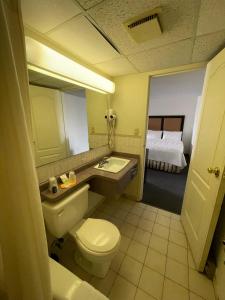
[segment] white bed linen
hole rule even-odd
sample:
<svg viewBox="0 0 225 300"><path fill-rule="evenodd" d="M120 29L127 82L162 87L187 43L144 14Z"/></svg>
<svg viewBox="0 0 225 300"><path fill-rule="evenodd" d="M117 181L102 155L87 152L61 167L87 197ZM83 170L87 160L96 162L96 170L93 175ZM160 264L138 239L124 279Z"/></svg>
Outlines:
<svg viewBox="0 0 225 300"><path fill-rule="evenodd" d="M161 139L162 137L162 131L150 130L149 129L147 134L149 138Z"/></svg>
<svg viewBox="0 0 225 300"><path fill-rule="evenodd" d="M184 150L184 146L182 141L178 141L162 139L149 138L149 136L148 135L146 146L149 150L148 157L149 160L160 161L171 164L183 168L187 165L186 162L183 152Z"/></svg>

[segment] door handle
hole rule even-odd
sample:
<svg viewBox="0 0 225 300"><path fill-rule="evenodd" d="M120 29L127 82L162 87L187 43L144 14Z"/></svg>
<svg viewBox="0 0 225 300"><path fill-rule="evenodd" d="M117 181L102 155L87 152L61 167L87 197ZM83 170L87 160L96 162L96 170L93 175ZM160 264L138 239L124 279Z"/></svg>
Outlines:
<svg viewBox="0 0 225 300"><path fill-rule="evenodd" d="M217 177L219 177L220 173L220 169L217 167L214 168L208 167L208 169L207 169L210 174L213 174Z"/></svg>

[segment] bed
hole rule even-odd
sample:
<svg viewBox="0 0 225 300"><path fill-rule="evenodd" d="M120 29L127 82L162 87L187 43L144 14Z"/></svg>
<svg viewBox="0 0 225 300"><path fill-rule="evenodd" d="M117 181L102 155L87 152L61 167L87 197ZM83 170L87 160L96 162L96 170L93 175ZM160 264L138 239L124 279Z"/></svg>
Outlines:
<svg viewBox="0 0 225 300"><path fill-rule="evenodd" d="M185 116L149 116L148 129L147 137L146 142L146 167L156 169L163 171L174 173L179 173L187 165L184 154L184 147L182 139L184 123Z"/></svg>

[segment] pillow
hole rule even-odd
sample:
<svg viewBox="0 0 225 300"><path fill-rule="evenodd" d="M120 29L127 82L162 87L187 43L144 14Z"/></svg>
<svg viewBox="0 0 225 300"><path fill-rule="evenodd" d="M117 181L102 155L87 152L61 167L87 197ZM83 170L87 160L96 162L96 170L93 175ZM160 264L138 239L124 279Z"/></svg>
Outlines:
<svg viewBox="0 0 225 300"><path fill-rule="evenodd" d="M162 131L150 130L148 130L148 137L156 139L161 139L162 135Z"/></svg>
<svg viewBox="0 0 225 300"><path fill-rule="evenodd" d="M163 131L163 139L166 140L181 141L182 135L182 131Z"/></svg>

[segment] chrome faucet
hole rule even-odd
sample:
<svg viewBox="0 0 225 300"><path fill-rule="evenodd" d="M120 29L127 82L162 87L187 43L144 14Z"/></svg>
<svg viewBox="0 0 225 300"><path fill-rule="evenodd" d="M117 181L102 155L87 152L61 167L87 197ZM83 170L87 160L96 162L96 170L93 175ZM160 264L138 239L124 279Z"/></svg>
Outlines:
<svg viewBox="0 0 225 300"><path fill-rule="evenodd" d="M101 168L106 164L110 162L107 160L109 157L105 157L99 162L98 167L99 168Z"/></svg>

